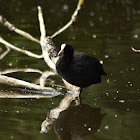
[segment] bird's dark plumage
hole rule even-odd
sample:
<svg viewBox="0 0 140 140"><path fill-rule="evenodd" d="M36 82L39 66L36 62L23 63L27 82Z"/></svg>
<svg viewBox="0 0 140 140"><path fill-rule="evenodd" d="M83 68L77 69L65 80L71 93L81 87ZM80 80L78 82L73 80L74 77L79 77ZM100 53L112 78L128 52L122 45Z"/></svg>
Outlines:
<svg viewBox="0 0 140 140"><path fill-rule="evenodd" d="M106 75L106 74L103 69L102 65L100 64L99 60L84 53L80 52L75 52L71 45L66 44L62 44L61 46L61 50L60 50L59 54L63 52L62 56L60 56L60 57L56 64L56 69L59 75L64 79L71 84L82 88L90 86L92 84L96 84L101 82L101 75Z"/></svg>

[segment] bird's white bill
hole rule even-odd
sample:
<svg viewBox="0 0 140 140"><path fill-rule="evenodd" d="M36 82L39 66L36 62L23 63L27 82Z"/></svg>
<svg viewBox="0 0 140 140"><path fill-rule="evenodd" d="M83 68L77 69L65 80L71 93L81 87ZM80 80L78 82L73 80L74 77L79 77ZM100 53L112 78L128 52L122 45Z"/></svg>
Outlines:
<svg viewBox="0 0 140 140"><path fill-rule="evenodd" d="M61 55L63 52L66 45L67 44L62 44L61 47L61 49L58 53L58 55Z"/></svg>

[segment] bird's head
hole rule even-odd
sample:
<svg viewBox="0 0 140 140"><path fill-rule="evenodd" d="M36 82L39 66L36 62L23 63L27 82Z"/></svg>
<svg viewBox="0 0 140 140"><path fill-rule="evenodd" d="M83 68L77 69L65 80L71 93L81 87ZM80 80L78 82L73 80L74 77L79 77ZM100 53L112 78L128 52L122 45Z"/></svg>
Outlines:
<svg viewBox="0 0 140 140"><path fill-rule="evenodd" d="M58 55L64 54L65 55L73 55L74 51L74 50L72 46L68 44L62 44L61 47L60 52L59 50Z"/></svg>

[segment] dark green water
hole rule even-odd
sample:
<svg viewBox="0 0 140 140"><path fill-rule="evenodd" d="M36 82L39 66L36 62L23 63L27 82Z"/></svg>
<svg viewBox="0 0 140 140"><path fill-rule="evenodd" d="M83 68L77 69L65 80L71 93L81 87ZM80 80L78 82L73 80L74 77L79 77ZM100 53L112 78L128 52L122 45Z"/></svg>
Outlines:
<svg viewBox="0 0 140 140"><path fill-rule="evenodd" d="M69 43L78 51L82 51L95 57L102 61L103 61L103 66L109 77L102 77L102 84L94 85L82 90L81 99L83 104L80 108L76 107L74 103L67 110L62 113L50 131L46 134L40 134L40 128L42 121L46 118L47 112L56 107L57 107L64 96L63 95L48 99L10 99L0 98L0 139L4 140L8 140L12 139L17 140L28 139L41 140L58 140L60 136L62 140L115 140L140 140L140 66L140 54L134 53L131 49L132 46L140 50L140 1L132 0L100 0L96 1L90 0L86 0L75 24L70 28L53 40L57 47L58 50L61 43ZM65 0L44 0L40 1L34 0L27 1L15 0L8 1L0 0L0 14L1 14L17 27L28 32L39 39L40 35L37 17L37 5L41 5L43 9L47 33L49 36L57 30L68 22L76 6L77 2L76 0L71 1ZM34 68L39 69L42 71L48 70L48 68L44 61L26 56L17 52L12 51L0 61L0 70L2 71L11 68ZM38 54L41 54L40 46L35 43L33 43L0 25L0 35L9 42L17 46L31 51ZM34 82L41 75L34 73L28 73L18 72L7 75L28 81ZM6 90L10 95L10 91L14 92L12 88L1 84L0 87L0 93L4 94ZM50 78L56 85L63 85L63 83L58 76L51 76ZM0 43L0 54L5 50L4 46ZM56 130L63 129L62 132L56 132ZM110 80L109 84L105 81L108 79Z"/></svg>

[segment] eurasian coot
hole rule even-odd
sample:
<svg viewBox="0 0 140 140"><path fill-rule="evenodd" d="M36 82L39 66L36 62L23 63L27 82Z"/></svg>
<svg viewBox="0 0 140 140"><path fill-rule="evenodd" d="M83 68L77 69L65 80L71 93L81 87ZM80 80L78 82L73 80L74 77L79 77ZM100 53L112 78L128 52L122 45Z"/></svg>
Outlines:
<svg viewBox="0 0 140 140"><path fill-rule="evenodd" d="M58 60L56 64L56 69L59 75L68 82L73 85L83 88L90 86L92 84L96 84L101 82L101 75L106 75L101 64L99 60L86 54L82 52L80 52L74 51L73 47L71 45L67 44L63 44L61 45L61 49L58 54L58 55L62 54Z"/></svg>

